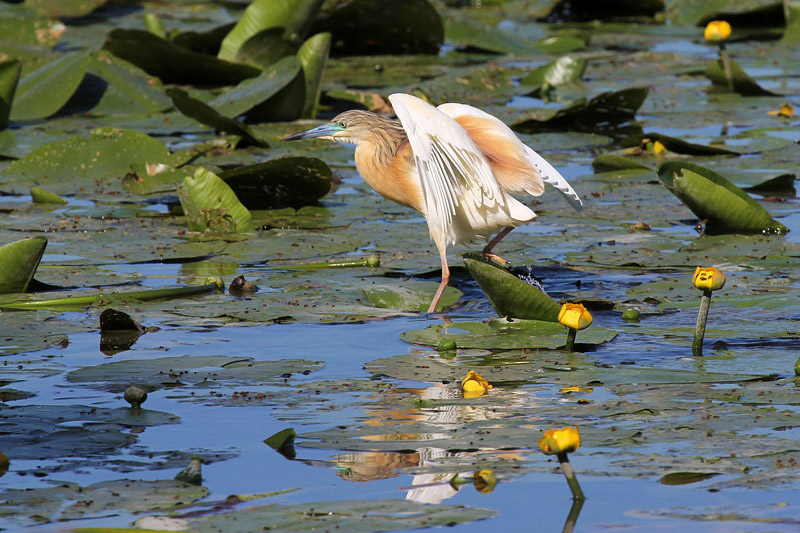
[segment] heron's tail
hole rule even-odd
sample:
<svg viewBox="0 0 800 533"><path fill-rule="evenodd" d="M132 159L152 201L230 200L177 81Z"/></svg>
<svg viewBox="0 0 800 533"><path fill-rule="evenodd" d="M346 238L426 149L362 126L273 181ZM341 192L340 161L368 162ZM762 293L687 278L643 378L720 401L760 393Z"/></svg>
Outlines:
<svg viewBox="0 0 800 533"><path fill-rule="evenodd" d="M567 181L558 171L536 152L530 148L526 146L526 154L534 164L535 168L539 170L543 181L551 185L558 190L575 210L579 212L583 210L583 204L579 196Z"/></svg>

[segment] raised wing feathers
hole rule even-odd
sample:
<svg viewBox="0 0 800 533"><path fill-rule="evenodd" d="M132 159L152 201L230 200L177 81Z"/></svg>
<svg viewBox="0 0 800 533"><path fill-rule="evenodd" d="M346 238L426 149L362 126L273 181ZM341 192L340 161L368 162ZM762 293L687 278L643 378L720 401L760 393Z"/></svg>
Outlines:
<svg viewBox="0 0 800 533"><path fill-rule="evenodd" d="M543 182L554 186L576 210L581 211L583 207L580 198L559 172L538 154L523 143L509 127L497 118L481 110L465 104L446 103L439 106L439 110L456 120L467 132L489 159L496 178L503 190L513 193L527 193L536 197L544 192Z"/></svg>
<svg viewBox="0 0 800 533"><path fill-rule="evenodd" d="M392 94L389 99L408 136L420 176L426 208L426 217L442 228L450 228L458 206L462 201L470 202L477 208L492 208L496 205L505 205L505 197L494 177L490 165L480 150L464 129L452 118L420 99L407 94Z"/></svg>

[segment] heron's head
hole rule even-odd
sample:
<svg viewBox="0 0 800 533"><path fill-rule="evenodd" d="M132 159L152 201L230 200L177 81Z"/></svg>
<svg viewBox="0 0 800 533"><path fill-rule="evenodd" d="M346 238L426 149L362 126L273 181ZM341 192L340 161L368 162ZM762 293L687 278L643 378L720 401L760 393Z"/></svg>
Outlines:
<svg viewBox="0 0 800 533"><path fill-rule="evenodd" d="M377 138L385 136L392 133L404 136L404 131L398 122L372 112L357 110L351 110L339 114L329 122L320 126L285 137L282 141L291 141L312 138L321 138L343 143L357 145L365 141L373 141Z"/></svg>

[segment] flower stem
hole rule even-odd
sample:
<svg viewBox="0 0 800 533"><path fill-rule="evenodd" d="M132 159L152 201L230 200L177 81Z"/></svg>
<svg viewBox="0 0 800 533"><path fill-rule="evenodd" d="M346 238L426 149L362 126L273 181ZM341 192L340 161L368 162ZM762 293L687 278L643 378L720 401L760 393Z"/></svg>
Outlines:
<svg viewBox="0 0 800 533"><path fill-rule="evenodd" d="M567 339L565 345L565 350L570 351L574 351L574 346L577 330L572 328L568 329Z"/></svg>
<svg viewBox="0 0 800 533"><path fill-rule="evenodd" d="M723 67L724 72L725 74L729 92L734 92L734 82L730 57L726 48L725 42L723 41L719 43L720 50L719 54Z"/></svg>
<svg viewBox="0 0 800 533"><path fill-rule="evenodd" d="M572 533L581 511L583 505L585 500L583 499L575 499L572 504L569 513L562 530L562 533Z"/></svg>
<svg viewBox="0 0 800 533"><path fill-rule="evenodd" d="M693 355L698 357L702 356L702 347L711 297L711 290L705 289L702 296L693 340L692 351Z"/></svg>
<svg viewBox="0 0 800 533"><path fill-rule="evenodd" d="M563 452L556 455L558 459L562 471L567 481L573 496L573 500L584 500L585 498L577 479L575 473L570 464L567 453Z"/></svg>

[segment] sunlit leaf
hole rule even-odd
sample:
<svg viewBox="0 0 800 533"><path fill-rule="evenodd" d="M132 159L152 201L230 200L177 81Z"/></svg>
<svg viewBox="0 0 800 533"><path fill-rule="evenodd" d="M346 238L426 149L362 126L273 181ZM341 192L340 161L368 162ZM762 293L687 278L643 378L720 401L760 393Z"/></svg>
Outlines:
<svg viewBox="0 0 800 533"><path fill-rule="evenodd" d="M83 79L90 62L90 54L86 52L71 52L56 60L41 67L21 79L17 88L17 93L12 107L11 116L12 120L31 120L47 117L57 112L71 98Z"/></svg>
<svg viewBox="0 0 800 533"><path fill-rule="evenodd" d="M35 45L50 48L56 45L68 27L54 19L39 16L33 11L22 6L12 6L4 2L0 7L0 38L4 41L22 44Z"/></svg>
<svg viewBox="0 0 800 533"><path fill-rule="evenodd" d="M204 168L198 168L193 176L185 177L179 190L180 201L190 228L194 231L208 231L216 233L241 233L253 231L254 227L250 213L239 201L229 186L217 176Z"/></svg>
<svg viewBox="0 0 800 533"><path fill-rule="evenodd" d="M0 293L12 293L25 292L39 264L47 245L47 239L42 236L17 241L0 246Z"/></svg>
<svg viewBox="0 0 800 533"><path fill-rule="evenodd" d="M30 193L32 198L32 202L38 204L53 204L60 205L67 204L67 201L60 196L45 189L37 186L30 186Z"/></svg>
<svg viewBox="0 0 800 533"><path fill-rule="evenodd" d="M462 256L465 264L470 273L484 292L497 313L500 317L531 319L553 322L557 322L561 305L539 289L526 282L499 265L479 254L473 253L467 253Z"/></svg>
<svg viewBox="0 0 800 533"><path fill-rule="evenodd" d="M411 283L407 282L400 286L385 284L376 284L363 289L364 294L369 304L377 307L416 312L426 312L438 287L438 283L432 282L421 282ZM461 291L452 287L447 287L437 304L436 311L455 305L462 295Z"/></svg>
<svg viewBox="0 0 800 533"><path fill-rule="evenodd" d="M529 73L519 81L522 85L532 86L532 90L537 91L547 87L554 87L578 80L582 77L586 67L586 60L582 58L578 58L567 55L539 67Z"/></svg>
<svg viewBox="0 0 800 533"><path fill-rule="evenodd" d="M773 219L771 215L745 192L714 171L694 164L683 162L668 162L660 165L657 170L659 177L666 187L702 220L708 220L707 229L717 232L730 232L739 231L744 232L785 233L789 230L782 224Z"/></svg>
<svg viewBox="0 0 800 533"><path fill-rule="evenodd" d="M7 127L15 93L21 72L21 62L15 59L12 60L0 62L0 131Z"/></svg>
<svg viewBox="0 0 800 533"><path fill-rule="evenodd" d="M322 84L322 79L326 61L331 48L331 35L327 33L319 33L306 40L300 48L297 55L302 66L306 85L305 92L305 104L300 118L316 118L317 111Z"/></svg>

